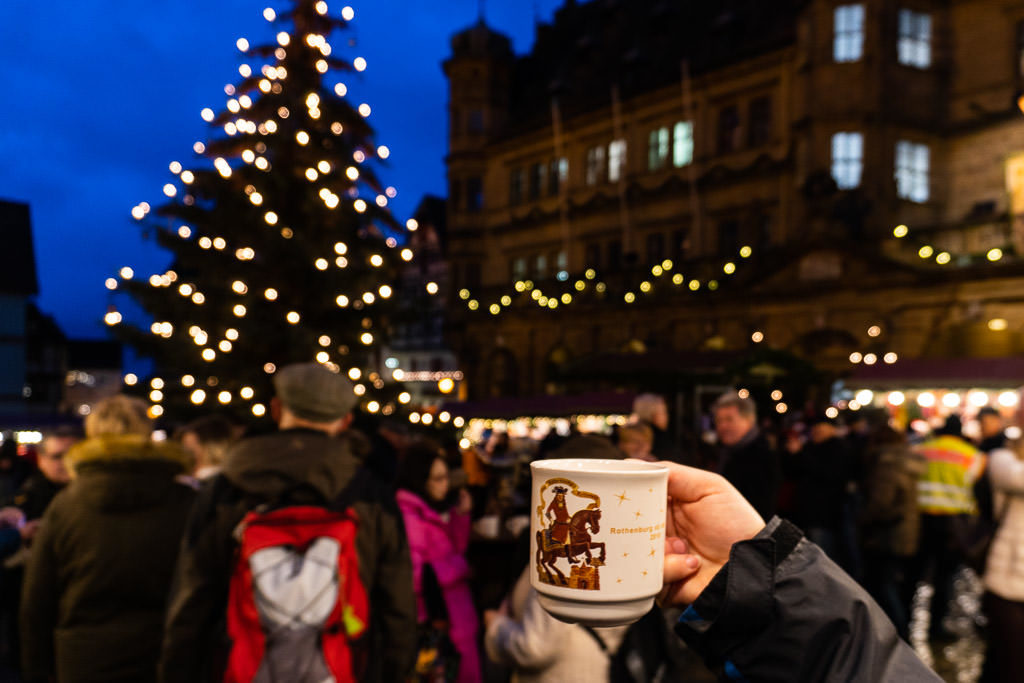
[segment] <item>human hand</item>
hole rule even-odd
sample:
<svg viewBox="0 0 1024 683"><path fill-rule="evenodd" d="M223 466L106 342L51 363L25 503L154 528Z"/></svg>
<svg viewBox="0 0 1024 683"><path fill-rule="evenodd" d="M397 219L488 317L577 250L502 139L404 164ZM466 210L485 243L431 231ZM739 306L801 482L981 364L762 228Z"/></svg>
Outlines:
<svg viewBox="0 0 1024 683"><path fill-rule="evenodd" d="M483 619L485 627L485 630L489 630L492 624L504 616L500 610L489 609L484 611L483 615Z"/></svg>
<svg viewBox="0 0 1024 683"><path fill-rule="evenodd" d="M458 500L456 506L456 512L463 515L471 514L473 501L471 496L465 488L459 490Z"/></svg>
<svg viewBox="0 0 1024 683"><path fill-rule="evenodd" d="M666 518L666 546L664 570L664 587L658 598L660 604L668 606L688 605L694 601L728 560L730 551L734 543L752 538L763 528L765 523L760 516L738 491L721 476L702 470L664 462L668 469L668 503Z"/></svg>
<svg viewBox="0 0 1024 683"><path fill-rule="evenodd" d="M11 506L0 508L0 527L8 527L19 528L25 523L25 515L19 508Z"/></svg>
<svg viewBox="0 0 1024 683"><path fill-rule="evenodd" d="M37 519L28 522L23 525L20 530L22 540L25 542L31 541L37 531L41 520Z"/></svg>
<svg viewBox="0 0 1024 683"><path fill-rule="evenodd" d="M485 629L489 629L492 623L501 619L509 616L509 609L507 600L504 600L498 609L489 609L484 611L483 618L485 626Z"/></svg>

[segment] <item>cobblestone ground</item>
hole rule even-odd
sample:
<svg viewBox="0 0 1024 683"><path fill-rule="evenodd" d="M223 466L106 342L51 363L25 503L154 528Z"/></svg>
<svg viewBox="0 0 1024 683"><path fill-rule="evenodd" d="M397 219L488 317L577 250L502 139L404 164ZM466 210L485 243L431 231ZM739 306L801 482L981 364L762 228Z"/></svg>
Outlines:
<svg viewBox="0 0 1024 683"><path fill-rule="evenodd" d="M944 625L947 630L955 636L955 640L943 642L935 641L929 642L928 633L931 616L927 606L933 591L930 585L922 584L918 587L913 604L910 639L912 645L922 660L934 669L947 683L974 683L978 680L984 660L985 642L980 631L984 626L984 619L980 611L982 585L976 574L969 569L963 569L956 576L954 586L954 599Z"/></svg>

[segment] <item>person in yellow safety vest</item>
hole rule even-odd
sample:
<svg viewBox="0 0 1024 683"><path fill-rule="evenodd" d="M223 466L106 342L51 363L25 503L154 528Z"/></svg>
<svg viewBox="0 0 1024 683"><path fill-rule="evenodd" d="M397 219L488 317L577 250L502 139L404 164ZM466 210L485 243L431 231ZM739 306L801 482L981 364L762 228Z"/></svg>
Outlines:
<svg viewBox="0 0 1024 683"><path fill-rule="evenodd" d="M951 636L943 624L952 594L953 577L962 560L956 541L955 525L960 522L962 516L977 515L977 506L973 491L973 483L983 474L986 456L963 437L960 417L951 415L933 437L917 446L915 450L925 459L926 466L918 482L918 506L921 512L921 524L918 549L909 569L906 598L908 610L917 582L930 579L935 590L931 602L930 637L938 639L947 639Z"/></svg>

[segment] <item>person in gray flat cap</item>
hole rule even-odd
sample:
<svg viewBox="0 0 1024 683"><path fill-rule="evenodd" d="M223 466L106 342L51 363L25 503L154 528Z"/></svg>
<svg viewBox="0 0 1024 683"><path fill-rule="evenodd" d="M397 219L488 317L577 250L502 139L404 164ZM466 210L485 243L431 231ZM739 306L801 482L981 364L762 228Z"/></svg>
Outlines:
<svg viewBox="0 0 1024 683"><path fill-rule="evenodd" d="M201 491L184 540L168 614L160 666L161 682L223 680L224 645L227 641L224 623L236 543L232 534L247 512L267 503L274 504L296 492L315 492L324 503L345 499L354 508L358 522L356 540L359 574L369 599L369 632L351 646L359 650L354 660L375 668L353 672L356 680L404 681L411 670L416 649L416 608L408 543L393 493L364 471L343 434L351 421L356 400L351 381L316 363L283 366L273 378L276 396L271 402L271 414L278 425L278 432L239 440L226 454L223 470Z"/></svg>

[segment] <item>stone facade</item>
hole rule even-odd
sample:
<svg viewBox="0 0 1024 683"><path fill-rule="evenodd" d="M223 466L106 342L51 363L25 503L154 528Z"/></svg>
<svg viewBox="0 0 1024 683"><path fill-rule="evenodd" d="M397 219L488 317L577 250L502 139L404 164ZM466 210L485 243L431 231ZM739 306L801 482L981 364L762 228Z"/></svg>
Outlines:
<svg viewBox="0 0 1024 683"><path fill-rule="evenodd" d="M1024 116L1016 105L1022 87L1024 2L1006 0L809 2L764 2L668 3L651 0L567 2L550 25L540 26L532 54L515 57L506 38L481 24L455 36L445 68L450 84L449 200L450 338L474 397L564 390L564 368L581 359L606 352L665 354L707 349L755 354L769 346L810 361L834 378L852 370L850 354L903 357L1002 356L1024 352L1024 228L1015 228L1015 214L1024 214L1024 156L1015 186L1013 160L1024 153ZM895 226L907 226L905 237L894 237Z"/></svg>

